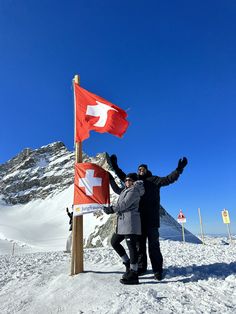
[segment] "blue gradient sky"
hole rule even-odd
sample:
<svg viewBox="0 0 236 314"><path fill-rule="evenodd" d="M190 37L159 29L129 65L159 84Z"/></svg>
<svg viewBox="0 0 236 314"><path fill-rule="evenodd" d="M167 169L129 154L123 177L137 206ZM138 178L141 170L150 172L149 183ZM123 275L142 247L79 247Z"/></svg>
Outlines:
<svg viewBox="0 0 236 314"><path fill-rule="evenodd" d="M175 219L181 207L187 218L186 227L196 233L200 231L197 208L201 207L205 233L226 233L226 226L222 224L221 209L228 208L231 218L231 230L236 234L236 184L233 178L236 171L236 138L235 134L236 96L236 1L119 1L27 0L0 0L0 97L1 107L0 130L0 163L4 163L27 147L36 148L54 141L63 141L69 149L73 150L73 95L71 81L75 74L81 75L81 86L103 97L128 111L130 126L122 140L111 135L92 132L90 138L83 143L83 150L90 155L105 151L118 154L120 165L124 171L135 171L139 163L147 163L153 173L163 176L175 169L179 158L186 155L190 162L179 181L174 185L161 189L161 203Z"/></svg>

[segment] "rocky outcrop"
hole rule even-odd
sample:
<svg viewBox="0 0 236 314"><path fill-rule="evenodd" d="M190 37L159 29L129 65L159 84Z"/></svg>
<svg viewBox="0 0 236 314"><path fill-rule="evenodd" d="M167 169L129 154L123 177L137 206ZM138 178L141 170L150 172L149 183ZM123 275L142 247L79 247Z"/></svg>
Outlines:
<svg viewBox="0 0 236 314"><path fill-rule="evenodd" d="M35 150L27 148L6 163L0 166L0 192L3 196L3 200L8 204L27 203L33 199L39 198L43 199L55 192L58 192L64 189L73 183L73 173L74 153L68 151L64 144L61 142L56 142Z"/></svg>
<svg viewBox="0 0 236 314"><path fill-rule="evenodd" d="M62 142L56 142L34 150L27 148L25 149L15 157L4 164L0 165L0 192L3 196L3 200L8 204L24 204L34 199L43 199L55 193L58 193L67 188L74 182L74 165L75 159L74 152L69 151ZM112 171L112 168L108 161L107 154L103 153L98 154L94 157L90 157L83 153L82 156L84 162L93 162L103 167L104 169Z"/></svg>

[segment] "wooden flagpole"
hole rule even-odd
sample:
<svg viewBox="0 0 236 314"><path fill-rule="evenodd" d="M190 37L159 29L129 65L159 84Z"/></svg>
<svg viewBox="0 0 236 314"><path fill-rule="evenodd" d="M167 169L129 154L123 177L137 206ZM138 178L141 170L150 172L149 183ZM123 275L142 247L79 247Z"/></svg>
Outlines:
<svg viewBox="0 0 236 314"><path fill-rule="evenodd" d="M83 272L84 269L83 264L83 217L82 215L80 216L73 216L72 240L72 249L71 270L71 275L74 275ZM75 142L75 163L81 163L82 161L82 142ZM76 129L76 106L75 89L74 92L74 126ZM75 75L74 79L73 80L76 84L80 84L80 79L78 75ZM74 83L73 86L74 88Z"/></svg>

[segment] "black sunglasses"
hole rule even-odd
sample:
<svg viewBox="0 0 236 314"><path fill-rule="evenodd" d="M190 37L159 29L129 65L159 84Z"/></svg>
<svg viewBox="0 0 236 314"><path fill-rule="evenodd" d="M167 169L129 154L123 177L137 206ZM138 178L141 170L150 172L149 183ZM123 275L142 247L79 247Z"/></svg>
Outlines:
<svg viewBox="0 0 236 314"><path fill-rule="evenodd" d="M147 171L147 169L143 167L139 168L138 167L138 172L143 171Z"/></svg>

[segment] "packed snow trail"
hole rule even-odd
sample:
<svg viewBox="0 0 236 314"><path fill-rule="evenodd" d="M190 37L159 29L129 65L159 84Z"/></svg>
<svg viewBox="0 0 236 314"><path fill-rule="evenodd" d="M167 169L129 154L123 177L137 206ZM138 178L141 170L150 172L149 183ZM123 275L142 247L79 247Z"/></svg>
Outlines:
<svg viewBox="0 0 236 314"><path fill-rule="evenodd" d="M81 313L121 314L162 313L236 313L236 244L224 245L220 239L209 239L207 245L200 245L170 241L161 241L161 246L164 257L166 276L162 282L155 281L149 266L149 272L144 276L140 278L140 285L126 286L119 283L124 268L115 252L110 248L88 249L84 250L85 272L74 276L70 276L70 255L62 252L30 253L15 256L5 255L0 256L1 269L0 274L0 313L6 314L19 313L36 314L59 313L70 314Z"/></svg>

